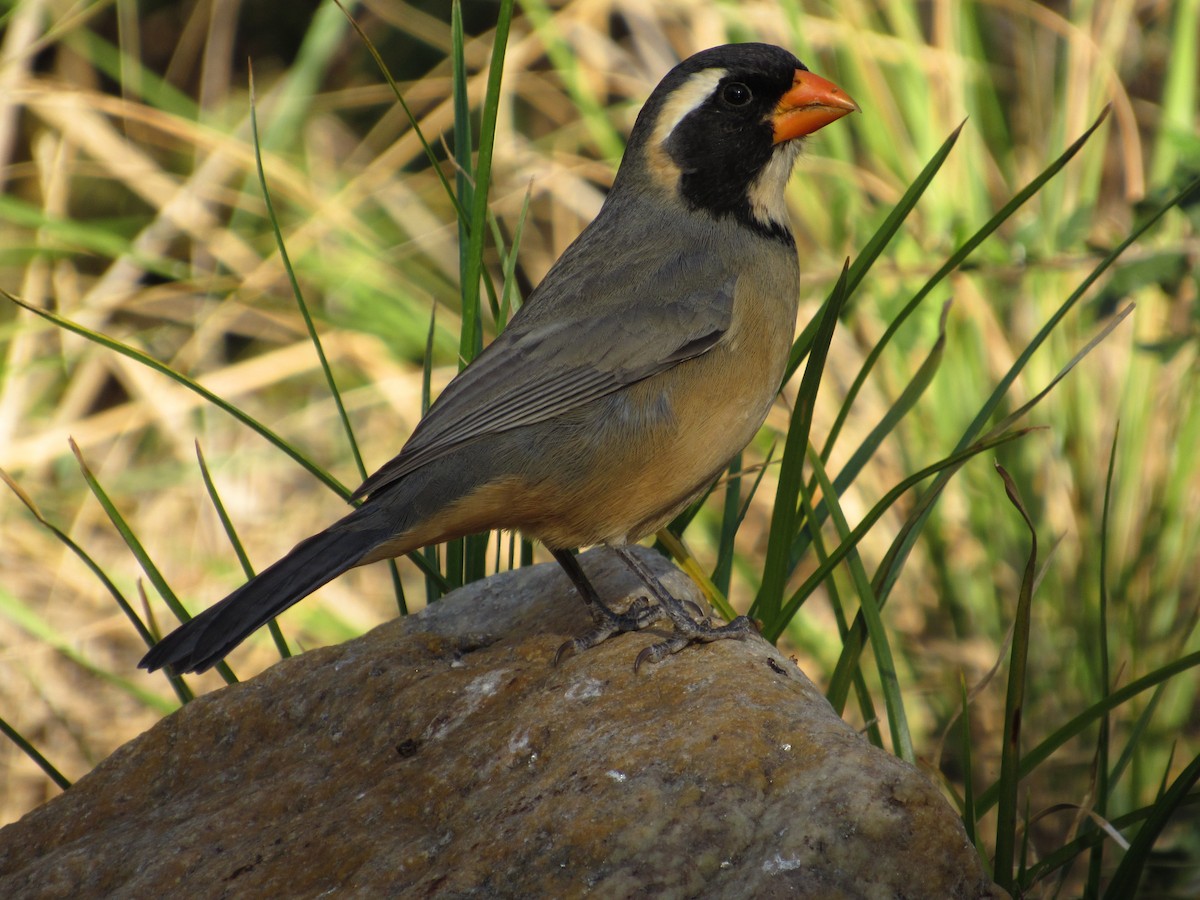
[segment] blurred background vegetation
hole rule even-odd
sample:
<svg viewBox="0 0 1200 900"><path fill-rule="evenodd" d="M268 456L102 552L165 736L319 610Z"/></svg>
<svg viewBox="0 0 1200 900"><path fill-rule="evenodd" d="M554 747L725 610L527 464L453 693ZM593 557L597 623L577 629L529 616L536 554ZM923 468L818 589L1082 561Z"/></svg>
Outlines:
<svg viewBox="0 0 1200 900"><path fill-rule="evenodd" d="M1081 152L932 293L894 335L860 392L827 464L836 472L901 396L936 343L943 302L951 301L939 372L839 499L852 526L904 477L947 456L991 391L1086 274L1150 212L1200 174L1200 2L1136 0L1038 3L1009 0L697 2L690 0L518 2L505 58L489 199L495 234L507 245L525 212L516 267L490 246L484 259L493 280L523 297L599 208L641 101L677 59L728 40L763 39L786 46L857 99L864 111L813 137L789 190L803 274L801 329L944 140L967 120L944 166L856 294L832 340L811 436L821 448L847 389L890 322L954 250L1112 105L1110 116ZM263 165L288 250L370 469L393 456L420 417L427 378L434 394L458 370L460 253L454 208L363 41L333 3L151 2L5 2L0 48L0 285L27 302L141 349L245 410L352 487L359 478L265 216L249 124L248 60L253 66ZM961 803L966 781L982 791L999 772L1008 642L1031 541L991 462L1013 474L1039 538L1022 741L1029 748L1117 688L1200 651L1200 394L1197 379L1200 202L1194 194L1133 245L1021 369L998 414L1027 402L1131 300L1137 309L1021 423L1045 427L964 466L929 515L884 611L917 759ZM159 373L0 301L0 465L46 518L84 548L139 611L146 602L163 632L173 622L82 477L69 437L177 593L194 612L223 596L244 578L198 473L198 441L251 561L260 568L344 511L341 498L250 430ZM0 499L0 715L73 779L176 705L168 683L134 668L146 647L95 576L8 491ZM1029 865L1087 831L1088 809L1110 818L1151 803L1200 752L1196 670L1190 668L1119 705L1104 730L1113 748L1100 756L1096 724L1084 726L1021 783L1020 804L1030 817ZM450 3L370 0L346 5L384 59L447 176L454 177ZM294 647L342 641L395 614L392 582L383 566L348 574L280 620ZM1144 896L1194 896L1200 885L1198 807L1186 803L1159 839ZM727 578L732 605L744 611L759 591L779 467L769 465L735 541ZM829 592L850 578L839 574L804 606L779 639L824 688L843 649ZM0 823L11 821L59 790L14 744L0 740ZM465 97L477 116L487 79L497 4L463 2ZM721 569L722 488L684 532L703 569ZM742 465L754 473L783 439L801 375L796 375ZM875 569L916 501L906 494L858 545L867 568ZM278 657L264 633L232 658L243 677ZM421 606L424 576L407 561L400 568L410 608ZM1049 896L1076 865L1029 888ZM816 566L809 560L790 576L792 589ZM963 732L961 682L973 691Z"/></svg>

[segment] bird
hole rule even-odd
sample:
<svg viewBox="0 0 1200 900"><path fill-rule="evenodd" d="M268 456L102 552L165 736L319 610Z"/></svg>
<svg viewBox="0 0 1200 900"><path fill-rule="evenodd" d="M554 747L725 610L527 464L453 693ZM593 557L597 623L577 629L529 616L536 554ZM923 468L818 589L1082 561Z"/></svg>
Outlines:
<svg viewBox="0 0 1200 900"><path fill-rule="evenodd" d="M673 597L630 548L657 531L706 491L759 430L779 390L795 329L799 298L799 261L784 193L806 136L859 108L843 89L813 73L788 50L765 43L738 43L703 50L676 64L652 91L636 119L612 185L596 217L565 250L503 331L445 387L396 456L371 475L351 496L362 504L156 643L139 663L141 669L204 672L271 619L348 569L493 528L517 531L542 543L562 567L592 616L592 628L562 645L553 659L585 651L614 635L670 620L669 636L641 651L634 665L659 661L691 644L747 636L755 627L745 616L717 625ZM649 592L618 614L603 601L574 556L575 548L607 545L634 571Z"/></svg>

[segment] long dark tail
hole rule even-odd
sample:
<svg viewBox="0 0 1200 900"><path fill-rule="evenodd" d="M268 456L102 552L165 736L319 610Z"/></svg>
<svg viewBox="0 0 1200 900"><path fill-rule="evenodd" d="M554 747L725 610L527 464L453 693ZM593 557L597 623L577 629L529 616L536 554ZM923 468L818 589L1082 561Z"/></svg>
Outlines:
<svg viewBox="0 0 1200 900"><path fill-rule="evenodd" d="M169 665L177 674L205 671L213 666L258 628L309 594L358 563L390 533L390 529L363 527L362 517L356 512L336 523L328 529L303 541L287 554L230 595L167 635L144 656L138 666L153 671Z"/></svg>

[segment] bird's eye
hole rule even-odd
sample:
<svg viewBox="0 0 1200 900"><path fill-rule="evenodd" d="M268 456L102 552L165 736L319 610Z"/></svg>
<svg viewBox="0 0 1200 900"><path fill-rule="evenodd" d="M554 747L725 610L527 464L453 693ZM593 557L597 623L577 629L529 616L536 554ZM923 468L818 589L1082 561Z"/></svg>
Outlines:
<svg viewBox="0 0 1200 900"><path fill-rule="evenodd" d="M751 101L753 96L749 87L742 83L738 82L734 82L725 85L722 90L721 95L724 102L733 107L742 107L746 105Z"/></svg>

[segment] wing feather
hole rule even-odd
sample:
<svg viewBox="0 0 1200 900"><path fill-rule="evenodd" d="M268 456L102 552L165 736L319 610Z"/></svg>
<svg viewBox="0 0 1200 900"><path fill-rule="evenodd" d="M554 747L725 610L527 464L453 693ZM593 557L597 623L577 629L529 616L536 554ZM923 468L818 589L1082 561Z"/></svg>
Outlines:
<svg viewBox="0 0 1200 900"><path fill-rule="evenodd" d="M552 419L708 351L723 337L731 319L736 278L705 279L704 266L692 270L686 290L674 292L681 299L671 302L621 301L610 294L600 308L621 310L621 314L548 316L545 309L524 319L518 314L507 329L444 389L399 454L365 481L354 494L355 499L371 494L471 440ZM568 310L585 308L586 298L572 298L555 306ZM628 295L639 286L627 283L617 288ZM678 282L678 260L672 273Z"/></svg>

